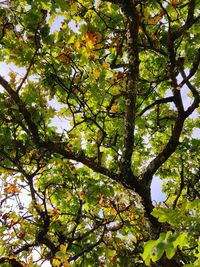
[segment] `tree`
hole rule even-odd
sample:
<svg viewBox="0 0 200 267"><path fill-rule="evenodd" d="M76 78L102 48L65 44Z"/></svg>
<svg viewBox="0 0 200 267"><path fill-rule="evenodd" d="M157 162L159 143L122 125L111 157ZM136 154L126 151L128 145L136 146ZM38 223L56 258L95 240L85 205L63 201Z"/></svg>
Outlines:
<svg viewBox="0 0 200 267"><path fill-rule="evenodd" d="M0 231L1 235L0 260L1 266L39 266L48 261L54 266L199 266L200 261L199 224L200 191L199 140L195 134L200 122L198 117L200 98L199 87L200 73L199 69L200 55L199 41L200 37L200 2L196 0L101 0L97 1L83 0L13 0L0 2L0 60L23 69L9 72L9 77L0 76L1 94L0 129L1 208ZM165 203L153 203L151 197L151 183L156 174L163 180L163 190L167 197ZM52 124L54 120L62 120L62 129Z"/></svg>

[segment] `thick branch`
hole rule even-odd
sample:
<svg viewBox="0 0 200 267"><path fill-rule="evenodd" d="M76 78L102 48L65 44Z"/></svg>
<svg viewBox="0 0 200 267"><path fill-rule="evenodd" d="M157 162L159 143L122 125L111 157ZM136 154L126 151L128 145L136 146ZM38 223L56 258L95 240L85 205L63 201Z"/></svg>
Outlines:
<svg viewBox="0 0 200 267"><path fill-rule="evenodd" d="M198 95L199 96L195 98L191 106L189 106L187 110L186 110L184 114L185 114L186 118L187 117L192 114L195 109L198 108L198 107L200 103L200 96Z"/></svg>
<svg viewBox="0 0 200 267"><path fill-rule="evenodd" d="M176 51L173 38L172 37L170 29L169 28L168 43L168 50L169 56L168 71L169 77L171 80L171 84L173 89L174 101L174 102L179 113L182 113L184 110L182 99L180 92L180 90L178 90L178 84L176 76L177 75L176 70L177 65L176 58Z"/></svg>
<svg viewBox="0 0 200 267"><path fill-rule="evenodd" d="M131 159L133 150L134 142L134 135L136 112L136 102L137 88L137 84L139 77L139 58L138 39L139 17L135 6L131 1L127 1L128 3L124 6L124 11L128 21L127 42L128 69L127 79L126 94L125 112L124 127L124 141L121 170L124 175L128 177L131 166Z"/></svg>
<svg viewBox="0 0 200 267"><path fill-rule="evenodd" d="M151 184L152 178L154 174L163 163L174 153L176 149L179 144L179 138L181 134L186 116L182 115L183 116L178 116L176 120L175 125L173 129L172 134L168 142L164 148L149 164L142 176L142 179L144 183L148 186Z"/></svg>
<svg viewBox="0 0 200 267"><path fill-rule="evenodd" d="M9 264L9 266L14 267L22 267L25 265L21 263L17 260L13 258L6 257L2 257L1 259L0 257L0 264L7 264L5 265Z"/></svg>
<svg viewBox="0 0 200 267"><path fill-rule="evenodd" d="M191 89L190 86L188 86L188 81L194 76L198 69L200 62L200 49L198 49L196 54L195 55L195 56L192 67L190 70L189 74L187 77L184 71L184 67L181 65L179 65L179 69L181 74L183 78L183 81L177 86L180 88L186 83L189 88L192 91L193 95L196 95L195 89L194 91L192 87Z"/></svg>
<svg viewBox="0 0 200 267"><path fill-rule="evenodd" d="M32 243L34 244L26 244L14 251L13 254L16 255L24 251L27 251L31 248L37 245L35 244L37 243Z"/></svg>
<svg viewBox="0 0 200 267"><path fill-rule="evenodd" d="M76 153L72 151L68 151L65 147L66 147L67 143L61 142L57 142L55 143L51 141L47 141L49 142L42 142L40 145L45 148L52 152L52 153L56 153L61 155L65 158L70 160L74 160L78 162L82 163L94 171L102 174L118 182L120 182L120 176L116 173L113 172L106 168L102 166L97 162L96 163L96 158L91 158L86 156L83 151L78 152Z"/></svg>
<svg viewBox="0 0 200 267"><path fill-rule="evenodd" d="M28 126L29 131L32 136L34 143L39 144L39 135L38 130L36 124L32 121L31 117L32 117L30 112L27 109L24 104L19 97L18 93L12 89L8 82L1 76L0 77L0 83L10 96L11 98L15 103L18 106L19 110L23 116Z"/></svg>
<svg viewBox="0 0 200 267"><path fill-rule="evenodd" d="M183 35L188 29L190 29L193 24L197 22L200 18L200 16L198 16L195 18L194 19L195 2L197 1L193 0L190 0L188 6L188 12L186 21L184 25L178 29L174 31L173 31L171 36L172 36L173 41L177 39Z"/></svg>
<svg viewBox="0 0 200 267"><path fill-rule="evenodd" d="M170 97L168 97L161 99L156 100L156 101L149 105L140 112L138 116L141 116L142 115L147 111L153 107L160 104L169 103L174 101L174 97L172 96Z"/></svg>

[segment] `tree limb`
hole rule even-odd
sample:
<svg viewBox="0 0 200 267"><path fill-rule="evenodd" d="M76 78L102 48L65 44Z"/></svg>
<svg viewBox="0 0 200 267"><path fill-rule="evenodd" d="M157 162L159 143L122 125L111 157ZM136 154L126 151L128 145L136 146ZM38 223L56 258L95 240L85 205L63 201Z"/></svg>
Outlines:
<svg viewBox="0 0 200 267"><path fill-rule="evenodd" d="M174 97L173 96L169 96L171 97L168 97L161 99L156 100L156 101L149 105L140 112L138 116L141 116L147 111L153 107L160 104L173 102L174 101Z"/></svg>
<svg viewBox="0 0 200 267"><path fill-rule="evenodd" d="M142 179L144 183L148 186L150 185L152 180L153 176L160 166L174 153L176 149L179 144L179 138L181 134L186 116L184 115L179 115L176 120L175 123L171 136L168 142L162 151L151 161L142 175Z"/></svg>
<svg viewBox="0 0 200 267"><path fill-rule="evenodd" d="M19 110L23 116L28 126L29 131L32 136L34 143L38 145L40 141L38 130L36 124L32 121L31 116L32 118L31 114L25 106L25 102L24 104L19 97L18 93L12 89L8 82L0 75L0 85L2 85L4 89L5 89L12 99L16 104L18 106Z"/></svg>
<svg viewBox="0 0 200 267"><path fill-rule="evenodd" d="M131 159L133 151L134 141L134 135L136 112L136 102L137 88L137 84L139 77L139 57L138 40L139 18L135 5L129 1L127 1L126 6L124 3L124 12L127 17L128 22L127 41L128 66L127 82L126 91L125 109L124 128L124 139L123 152L121 162L122 163L121 167L121 171L126 178L126 180L130 172L131 164Z"/></svg>

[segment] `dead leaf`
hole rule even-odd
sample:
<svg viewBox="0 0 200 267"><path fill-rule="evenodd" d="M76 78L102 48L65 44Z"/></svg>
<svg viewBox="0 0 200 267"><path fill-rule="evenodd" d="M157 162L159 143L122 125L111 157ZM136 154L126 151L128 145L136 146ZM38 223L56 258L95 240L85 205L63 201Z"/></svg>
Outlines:
<svg viewBox="0 0 200 267"><path fill-rule="evenodd" d="M62 62L66 63L70 63L71 59L69 55L67 54L61 53L63 54L61 54L55 58Z"/></svg>
<svg viewBox="0 0 200 267"><path fill-rule="evenodd" d="M118 105L117 104L113 104L111 108L111 112L114 113L116 113L119 109Z"/></svg>

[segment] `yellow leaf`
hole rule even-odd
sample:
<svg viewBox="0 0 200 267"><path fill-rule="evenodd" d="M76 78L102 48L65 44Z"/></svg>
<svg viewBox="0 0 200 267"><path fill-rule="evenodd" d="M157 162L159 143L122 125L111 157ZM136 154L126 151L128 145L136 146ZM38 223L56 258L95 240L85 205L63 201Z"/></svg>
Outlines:
<svg viewBox="0 0 200 267"><path fill-rule="evenodd" d="M66 254L67 247L67 243L66 245L62 244L60 246L60 251L64 254Z"/></svg>
<svg viewBox="0 0 200 267"><path fill-rule="evenodd" d="M117 214L117 212L113 207L109 206L111 207L107 208L106 209L110 216L111 215L116 216Z"/></svg>
<svg viewBox="0 0 200 267"><path fill-rule="evenodd" d="M55 258L52 260L52 263L53 267L60 267L60 263L61 263L59 259Z"/></svg>
<svg viewBox="0 0 200 267"><path fill-rule="evenodd" d="M75 51L79 51L79 50L81 47L80 41L79 40L75 40L74 43L74 49Z"/></svg>
<svg viewBox="0 0 200 267"><path fill-rule="evenodd" d="M112 10L112 6L110 2L107 2L108 13L109 12L113 11Z"/></svg>
<svg viewBox="0 0 200 267"><path fill-rule="evenodd" d="M31 266L33 262L33 256L31 255L28 259L28 266Z"/></svg>
<svg viewBox="0 0 200 267"><path fill-rule="evenodd" d="M109 198L108 200L105 196L101 196L99 200L99 205L100 203L103 207L108 208L110 207L110 203Z"/></svg>
<svg viewBox="0 0 200 267"><path fill-rule="evenodd" d="M92 71L94 78L99 78L100 74L100 69L98 68L94 68Z"/></svg>
<svg viewBox="0 0 200 267"><path fill-rule="evenodd" d="M27 153L28 158L29 157L30 158L39 159L41 156L41 154L39 150L35 149L32 150Z"/></svg>
<svg viewBox="0 0 200 267"><path fill-rule="evenodd" d="M158 15L157 15L152 18L148 19L148 24L152 25L156 25L162 18L162 16Z"/></svg>
<svg viewBox="0 0 200 267"><path fill-rule="evenodd" d="M69 142L65 147L64 149L66 149L64 150L68 152L72 151L72 144L69 144Z"/></svg>
<svg viewBox="0 0 200 267"><path fill-rule="evenodd" d="M71 11L74 16L78 11L78 2L73 2L75 3L71 4Z"/></svg>
<svg viewBox="0 0 200 267"><path fill-rule="evenodd" d="M15 83L16 77L17 76L15 72L12 71L7 74L10 76L11 80L13 80Z"/></svg>
<svg viewBox="0 0 200 267"><path fill-rule="evenodd" d="M85 194L82 190L80 193L79 191L79 196L81 200L84 200L85 196Z"/></svg>
<svg viewBox="0 0 200 267"><path fill-rule="evenodd" d="M16 182L16 178L12 184L10 184L4 188L4 193L6 194L10 194L19 193L20 191L21 190L17 187Z"/></svg>
<svg viewBox="0 0 200 267"><path fill-rule="evenodd" d="M118 105L117 104L113 104L111 108L111 112L114 113L116 113L119 109Z"/></svg>
<svg viewBox="0 0 200 267"><path fill-rule="evenodd" d="M62 30L64 30L68 28L69 27L68 24L64 23L62 25Z"/></svg>
<svg viewBox="0 0 200 267"><path fill-rule="evenodd" d="M154 34L151 35L151 40L156 41L158 40L158 37Z"/></svg>
<svg viewBox="0 0 200 267"><path fill-rule="evenodd" d="M143 29L141 28L143 27L139 27L138 32L139 35L143 35L144 33Z"/></svg>
<svg viewBox="0 0 200 267"><path fill-rule="evenodd" d="M14 225L18 222L18 218L13 218L15 219L12 219L9 225L10 227Z"/></svg>
<svg viewBox="0 0 200 267"><path fill-rule="evenodd" d="M107 64L104 60L103 65L104 69L108 69L109 67L108 62Z"/></svg>
<svg viewBox="0 0 200 267"><path fill-rule="evenodd" d="M86 44L90 49L94 47L97 43L100 37L100 33L98 32L93 32L89 30L84 34L84 38L86 42Z"/></svg>

